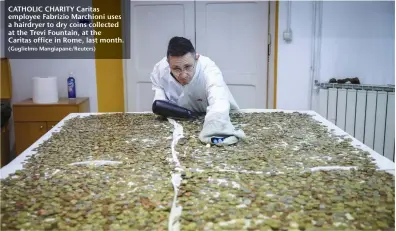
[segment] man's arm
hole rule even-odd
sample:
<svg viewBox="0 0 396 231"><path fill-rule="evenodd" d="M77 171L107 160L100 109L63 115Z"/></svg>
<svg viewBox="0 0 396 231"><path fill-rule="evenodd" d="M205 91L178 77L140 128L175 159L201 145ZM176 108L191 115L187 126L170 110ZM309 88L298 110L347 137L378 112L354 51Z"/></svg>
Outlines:
<svg viewBox="0 0 396 231"><path fill-rule="evenodd" d="M168 100L164 90L160 83L160 78L159 63L155 65L151 74L150 77L152 84L152 89L154 92L154 97L153 102L156 100Z"/></svg>
<svg viewBox="0 0 396 231"><path fill-rule="evenodd" d="M227 86L223 78L223 76L220 70L215 63L211 63L204 72L206 80L206 88L209 106L208 106L206 115L205 119L207 118L209 119L215 117L222 120L230 120L229 115L230 108L230 104Z"/></svg>
<svg viewBox="0 0 396 231"><path fill-rule="evenodd" d="M229 116L230 110L229 92L220 70L214 62L211 62L205 70L206 87L208 102L209 104L202 130L199 136L200 140L205 143L218 143L217 138L224 140L223 145L235 144L240 139L242 139L246 136L242 130L236 130L232 124Z"/></svg>

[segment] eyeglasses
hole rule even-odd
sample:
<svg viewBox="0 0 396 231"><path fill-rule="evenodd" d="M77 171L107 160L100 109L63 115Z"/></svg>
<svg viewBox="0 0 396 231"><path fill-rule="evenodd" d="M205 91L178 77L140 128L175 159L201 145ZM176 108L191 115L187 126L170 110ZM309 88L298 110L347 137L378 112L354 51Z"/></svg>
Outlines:
<svg viewBox="0 0 396 231"><path fill-rule="evenodd" d="M178 68L172 69L171 70L174 75L177 76L181 75L184 71L188 73L190 73L194 70L196 62L194 62L194 65L188 66L183 69Z"/></svg>

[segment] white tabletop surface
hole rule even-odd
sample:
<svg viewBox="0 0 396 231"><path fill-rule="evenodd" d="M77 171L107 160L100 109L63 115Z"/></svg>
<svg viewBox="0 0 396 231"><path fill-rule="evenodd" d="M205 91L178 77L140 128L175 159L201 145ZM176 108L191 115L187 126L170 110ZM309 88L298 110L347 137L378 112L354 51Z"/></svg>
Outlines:
<svg viewBox="0 0 396 231"><path fill-rule="evenodd" d="M345 132L332 123L327 120L317 113L313 111L293 111L289 110L269 109L245 109L240 111L243 112L249 113L256 112L281 112L290 113L295 112L306 113L312 115L314 119L322 123L327 126L329 130L333 130L336 135L344 135L352 139L352 145L358 148L369 152L373 158L374 158L379 170L384 170L393 174L395 174L395 164L394 162L379 154L373 150ZM17 170L22 169L22 162L28 158L32 155L37 154L33 150L46 140L50 138L53 132L59 131L63 125L65 121L75 117L81 116L83 117L91 115L107 114L109 113L71 113L50 130L38 140L8 164L1 169L0 174L0 178L2 179L6 178L9 174L13 173ZM142 113L152 113L150 112L139 112Z"/></svg>

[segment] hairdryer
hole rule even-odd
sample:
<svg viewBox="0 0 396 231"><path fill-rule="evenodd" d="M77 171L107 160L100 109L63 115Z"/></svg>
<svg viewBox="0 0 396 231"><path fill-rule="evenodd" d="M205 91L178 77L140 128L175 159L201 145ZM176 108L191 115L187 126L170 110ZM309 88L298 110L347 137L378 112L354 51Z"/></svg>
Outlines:
<svg viewBox="0 0 396 231"><path fill-rule="evenodd" d="M153 113L154 113L161 116L168 117L178 118L193 119L198 118L199 115L196 113L183 107L177 105L164 100L156 100L153 102L152 109Z"/></svg>

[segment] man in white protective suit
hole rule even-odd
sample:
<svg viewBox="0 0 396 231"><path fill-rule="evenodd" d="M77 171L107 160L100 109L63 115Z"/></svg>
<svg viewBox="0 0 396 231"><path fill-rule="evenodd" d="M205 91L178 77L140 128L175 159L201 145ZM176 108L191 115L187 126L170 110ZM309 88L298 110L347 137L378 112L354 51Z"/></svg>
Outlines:
<svg viewBox="0 0 396 231"><path fill-rule="evenodd" d="M190 40L182 37L174 37L170 39L168 46L167 56L156 63L151 74L152 88L155 93L154 100L164 100L198 113L206 113L203 127L199 135L199 139L204 143L213 143L213 137L222 137L221 142L219 138L219 145L228 145L237 143L241 139L245 139L244 131L235 129L230 120L229 111L237 111L239 108L236 102L224 80L222 73L217 65L209 58L199 54L195 50Z"/></svg>

